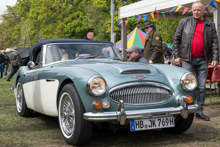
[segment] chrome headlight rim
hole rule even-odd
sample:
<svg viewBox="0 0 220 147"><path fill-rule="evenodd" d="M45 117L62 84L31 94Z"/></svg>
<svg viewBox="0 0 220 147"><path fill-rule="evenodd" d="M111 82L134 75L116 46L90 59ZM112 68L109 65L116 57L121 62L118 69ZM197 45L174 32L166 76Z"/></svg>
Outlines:
<svg viewBox="0 0 220 147"><path fill-rule="evenodd" d="M181 86L184 90L188 91L192 91L196 89L198 82L197 84L197 80L195 74L194 74L190 72L183 74L183 76L181 78ZM196 81L196 85L193 87L195 88L189 89L184 85L184 82L185 78L189 75L190 75L194 76Z"/></svg>
<svg viewBox="0 0 220 147"><path fill-rule="evenodd" d="M98 75L94 75L96 76L92 76L88 81L87 86L87 90L89 93L90 94L94 96L99 96L103 95L106 91L107 87L106 82L103 77L102 77ZM99 78L103 80L105 85L105 87L103 88L105 88L102 92L98 94L93 92L92 88L91 90L90 87L90 86L94 79L97 79L95 78Z"/></svg>

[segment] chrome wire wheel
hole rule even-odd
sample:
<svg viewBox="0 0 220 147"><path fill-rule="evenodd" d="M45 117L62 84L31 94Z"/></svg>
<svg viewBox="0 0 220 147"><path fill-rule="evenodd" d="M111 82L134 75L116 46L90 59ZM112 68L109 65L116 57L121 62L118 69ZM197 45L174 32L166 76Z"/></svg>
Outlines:
<svg viewBox="0 0 220 147"><path fill-rule="evenodd" d="M16 102L17 111L20 113L22 110L22 105L24 97L23 96L23 91L21 83L18 83L17 85L17 89Z"/></svg>
<svg viewBox="0 0 220 147"><path fill-rule="evenodd" d="M66 92L64 92L61 96L59 106L59 121L61 129L61 130L63 134L66 138L70 138L73 134L75 130L75 111L73 102L71 96Z"/></svg>
<svg viewBox="0 0 220 147"><path fill-rule="evenodd" d="M73 83L69 83L64 86L60 92L59 96L58 113L58 119L61 132L63 137L66 142L66 143L70 144L74 146L78 146L86 144L90 139L92 133L93 123L85 120L84 118L83 120L83 115L85 112L84 106L83 105L81 99L78 94Z"/></svg>

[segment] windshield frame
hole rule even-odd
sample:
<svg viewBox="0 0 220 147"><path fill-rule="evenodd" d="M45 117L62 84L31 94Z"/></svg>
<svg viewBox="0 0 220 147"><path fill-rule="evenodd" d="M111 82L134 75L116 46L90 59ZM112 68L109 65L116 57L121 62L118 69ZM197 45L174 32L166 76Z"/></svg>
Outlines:
<svg viewBox="0 0 220 147"><path fill-rule="evenodd" d="M93 56L90 57L92 58L80 58L80 60L86 60L90 59L91 61L91 59L96 60L106 60L104 61L109 60L107 61L112 60L122 60L122 58L119 52L118 53L114 45L110 43L80 43L82 42L78 43L76 42L72 43L68 42L69 43L52 43L46 44L42 46L43 50L43 56L42 60L43 66L46 66L51 65L55 63L70 61L75 61L79 60L78 58L65 60L61 61L61 60L48 63L46 63L46 57L48 46L53 45L73 45L71 44L76 45L81 45L79 44L86 45L103 45L111 47L111 50L116 58L97 58L97 59Z"/></svg>

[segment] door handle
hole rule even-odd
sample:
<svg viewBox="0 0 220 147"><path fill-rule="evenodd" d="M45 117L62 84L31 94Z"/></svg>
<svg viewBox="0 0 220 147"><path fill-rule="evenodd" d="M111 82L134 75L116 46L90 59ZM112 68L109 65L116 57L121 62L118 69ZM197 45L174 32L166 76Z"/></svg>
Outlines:
<svg viewBox="0 0 220 147"><path fill-rule="evenodd" d="M24 73L23 75L25 78L28 74L29 73Z"/></svg>
<svg viewBox="0 0 220 147"><path fill-rule="evenodd" d="M51 82L56 80L55 79L46 79L47 82Z"/></svg>

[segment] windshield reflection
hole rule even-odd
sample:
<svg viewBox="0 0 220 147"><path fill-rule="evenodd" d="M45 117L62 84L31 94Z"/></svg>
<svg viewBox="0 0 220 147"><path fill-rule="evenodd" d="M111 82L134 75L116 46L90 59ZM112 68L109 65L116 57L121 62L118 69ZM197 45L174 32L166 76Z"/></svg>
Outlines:
<svg viewBox="0 0 220 147"><path fill-rule="evenodd" d="M107 59L120 60L121 58L121 57L115 49L114 46L112 46L108 44L53 44L51 45L47 45L46 49L45 64L48 64L54 62L67 60L71 60L76 59L74 60L83 59Z"/></svg>

